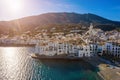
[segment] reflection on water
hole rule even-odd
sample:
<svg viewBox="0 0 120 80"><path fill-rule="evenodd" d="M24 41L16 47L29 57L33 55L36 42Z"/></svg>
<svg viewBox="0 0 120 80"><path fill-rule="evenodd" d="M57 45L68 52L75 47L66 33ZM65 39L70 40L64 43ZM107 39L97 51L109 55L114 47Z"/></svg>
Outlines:
<svg viewBox="0 0 120 80"><path fill-rule="evenodd" d="M15 67L18 63L19 58L18 57L16 53L17 51L18 50L12 47L7 47L9 48L4 48L2 49L2 53L4 53L3 56L3 61L5 62L4 65L1 66L6 67L5 69L6 75L5 74L6 78L9 76L9 77L13 77L8 75L11 75L12 73L14 76L13 71L14 71L15 74L17 70L13 70ZM18 67L17 67L18 69L20 68ZM13 78L9 78L11 79Z"/></svg>
<svg viewBox="0 0 120 80"><path fill-rule="evenodd" d="M4 53L3 56L4 56L4 60L6 63L7 65L8 63L8 67L12 67L11 66L18 61L18 56L16 54L17 50L16 49L12 47L7 47L9 48L4 48L2 49L2 53Z"/></svg>
<svg viewBox="0 0 120 80"><path fill-rule="evenodd" d="M33 59L27 55L31 53L30 52L28 52L33 50L33 48L29 48L21 47L18 48L14 47L0 47L0 80L100 80L100 79L96 73L88 68L86 63L81 62L59 61L42 61Z"/></svg>

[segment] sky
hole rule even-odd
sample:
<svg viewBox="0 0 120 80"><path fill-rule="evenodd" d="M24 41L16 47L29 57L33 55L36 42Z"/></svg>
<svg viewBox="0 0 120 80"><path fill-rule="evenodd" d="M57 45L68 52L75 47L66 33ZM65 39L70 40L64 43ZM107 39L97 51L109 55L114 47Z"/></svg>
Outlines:
<svg viewBox="0 0 120 80"><path fill-rule="evenodd" d="M116 21L120 21L120 0L0 0L0 21L12 20L15 19L24 17L28 16L39 15L44 13L57 12L73 12L82 14L87 13L91 13L96 14L105 18Z"/></svg>

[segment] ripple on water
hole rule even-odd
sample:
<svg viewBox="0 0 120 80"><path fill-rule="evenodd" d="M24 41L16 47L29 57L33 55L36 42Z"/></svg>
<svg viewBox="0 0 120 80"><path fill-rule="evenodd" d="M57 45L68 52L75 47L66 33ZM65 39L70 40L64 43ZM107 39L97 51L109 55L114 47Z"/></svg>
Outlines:
<svg viewBox="0 0 120 80"><path fill-rule="evenodd" d="M95 71L96 70L91 69L90 65L82 61L78 62L79 61L46 61L48 60L42 61L33 59L27 54L31 54L29 53L35 49L33 48L18 47L0 47L0 80L101 80Z"/></svg>

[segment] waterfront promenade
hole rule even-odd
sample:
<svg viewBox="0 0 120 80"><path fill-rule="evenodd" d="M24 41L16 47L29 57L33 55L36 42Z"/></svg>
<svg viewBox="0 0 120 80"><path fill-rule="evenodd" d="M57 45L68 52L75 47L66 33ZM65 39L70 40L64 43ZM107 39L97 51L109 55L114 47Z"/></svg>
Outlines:
<svg viewBox="0 0 120 80"><path fill-rule="evenodd" d="M92 58L85 58L84 60L88 62L92 65L99 68L99 70L98 74L105 80L120 80L120 67L115 66L111 64L99 57L96 57Z"/></svg>

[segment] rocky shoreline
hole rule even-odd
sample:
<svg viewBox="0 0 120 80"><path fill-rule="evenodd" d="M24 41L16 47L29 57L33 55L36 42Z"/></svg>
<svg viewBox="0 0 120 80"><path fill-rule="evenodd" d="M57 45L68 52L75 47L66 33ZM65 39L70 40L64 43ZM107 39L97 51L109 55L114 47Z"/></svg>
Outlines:
<svg viewBox="0 0 120 80"><path fill-rule="evenodd" d="M99 71L97 72L100 77L104 80L119 80L120 78L120 74L119 76L120 70L120 68L119 67L115 67L115 66L109 64L102 60L101 59L100 57L93 57L95 58L90 58L84 59L84 60L94 66L99 68Z"/></svg>
<svg viewBox="0 0 120 80"><path fill-rule="evenodd" d="M36 59L45 60L81 60L83 59L78 57L74 57L62 55L49 56L41 55L34 54L30 54L31 57Z"/></svg>
<svg viewBox="0 0 120 80"><path fill-rule="evenodd" d="M46 56L42 55L42 56L34 54L30 54L31 57L36 59L45 60L73 60L71 61L76 60L83 60L88 63L95 67L96 67L100 70L96 72L98 73L97 74L101 77L102 80L119 80L120 78L120 68L116 67L111 67L111 65L107 63L99 57L95 57L85 58L86 57L82 58L75 57L63 56Z"/></svg>

